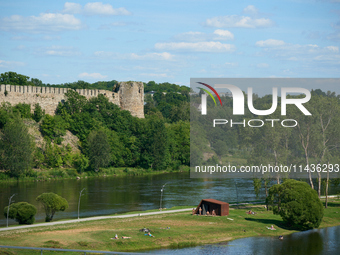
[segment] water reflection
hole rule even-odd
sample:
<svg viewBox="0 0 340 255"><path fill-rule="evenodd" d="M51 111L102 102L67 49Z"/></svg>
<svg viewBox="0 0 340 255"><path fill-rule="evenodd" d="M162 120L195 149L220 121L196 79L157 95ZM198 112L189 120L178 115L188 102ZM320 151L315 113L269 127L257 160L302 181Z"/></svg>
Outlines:
<svg viewBox="0 0 340 255"><path fill-rule="evenodd" d="M36 216L36 221L44 221L45 217L43 207L35 201L36 197L42 193L47 192L54 192L66 198L69 203L69 208L64 212L57 212L54 219L77 218L77 208L79 196L79 192L84 188L86 188L81 199L80 217L85 217L112 214L140 210L158 209L160 204L161 187L166 183L162 201L163 207L168 208L175 206L196 206L202 198L212 198L228 202L234 202L237 200L235 184L237 184L238 201L250 201L256 199L253 188L252 180L244 179L190 179L189 173L175 173L171 174L140 176L109 177L103 178L92 178L77 180L73 179L56 181L36 182L0 183L0 210L8 205L8 199L12 194L16 193L15 202L25 201L35 205L38 209L38 213ZM0 226L4 226L7 223L2 212L0 215ZM329 193L335 193L340 191L340 186L338 189ZM260 199L264 199L264 191L262 191ZM16 224L12 219L9 224Z"/></svg>
<svg viewBox="0 0 340 255"><path fill-rule="evenodd" d="M239 239L224 244L214 245L208 245L191 248L178 249L174 250L158 250L149 252L149 253L162 254L189 254L202 254L216 255L229 254L234 255L239 254L246 255L244 254L259 255L287 255L285 254L294 255L299 255L303 254L314 255L332 255L339 254L340 248L339 236L340 232L340 226L320 229L295 233L284 237L282 241L275 237L255 237Z"/></svg>

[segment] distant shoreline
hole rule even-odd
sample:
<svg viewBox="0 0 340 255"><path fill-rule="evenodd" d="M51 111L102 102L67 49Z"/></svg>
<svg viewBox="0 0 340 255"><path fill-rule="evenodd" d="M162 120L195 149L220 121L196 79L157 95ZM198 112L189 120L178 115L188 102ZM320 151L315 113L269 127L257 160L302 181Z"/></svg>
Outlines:
<svg viewBox="0 0 340 255"><path fill-rule="evenodd" d="M84 172L80 174L73 168L59 168L40 171L38 170L33 170L39 177L23 177L18 179L13 177L10 177L3 179L0 178L0 183L21 182L38 182L59 180L74 179L83 179L99 177L110 177L133 176L154 175L172 173L189 172L189 167L183 166L176 170L162 170L156 171L149 169L134 168L130 167L110 168L104 168L97 172L90 171Z"/></svg>

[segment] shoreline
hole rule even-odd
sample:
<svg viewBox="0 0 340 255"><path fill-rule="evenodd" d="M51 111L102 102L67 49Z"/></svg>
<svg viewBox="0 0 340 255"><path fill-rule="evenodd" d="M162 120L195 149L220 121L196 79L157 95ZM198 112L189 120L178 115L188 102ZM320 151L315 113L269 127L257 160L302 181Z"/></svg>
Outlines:
<svg viewBox="0 0 340 255"><path fill-rule="evenodd" d="M38 176L34 177L29 177L31 176L23 177L18 179L13 177L8 177L0 179L0 183L26 182L40 182L49 181L66 180L73 179L77 180L90 178L115 177L133 176L154 175L173 173L189 172L190 171L189 167L185 166L181 166L178 170L169 169L156 171L149 169L134 168L130 167L108 168L102 169L98 172L89 171L81 173L82 174L77 173L75 169L71 168L63 168L49 169L42 171L34 170L34 174Z"/></svg>
<svg viewBox="0 0 340 255"><path fill-rule="evenodd" d="M151 215L172 213L179 212L187 212L185 211L191 212L194 206L188 207L190 206L175 206L168 209L164 208L162 212L158 209L154 209L143 211L134 211L117 214L111 215L103 215L88 217L77 219L59 219L55 221L49 222L37 222L32 224L26 225L25 224L19 225L13 225L8 227L0 226L0 232L5 231L15 230L28 228L41 227L45 227L66 224L76 223L81 222L101 220L118 218L122 218L139 217ZM230 207L236 210L242 210L235 207L241 206L245 207L249 206L249 208L260 206L265 206L265 202L255 201L250 201L252 202L230 203L229 204ZM329 195L328 198L340 199L339 195ZM321 196L320 199L323 201L325 198L325 196ZM186 207L188 208L181 208Z"/></svg>
<svg viewBox="0 0 340 255"><path fill-rule="evenodd" d="M161 249L181 248L211 244L216 244L237 239L258 236L285 236L299 231L285 227L280 216L272 214L272 211L266 211L262 205L244 205L240 208L230 207L230 212L228 217L194 216L189 213L192 208L184 208L182 212L172 212L172 208L161 212L155 210L149 215L145 215L149 211L118 215L114 218L102 219L51 226L41 226L37 223L37 228L3 231L0 232L3 245L13 245L41 247L56 247L71 249L87 249L119 251L143 251ZM324 219L318 229L340 225L340 199L331 199L332 205L325 209ZM138 231L144 227L150 228L155 238L148 238ZM131 235L131 239L110 240L117 233L119 237ZM250 208L257 213L254 215L247 215L246 211ZM268 231L267 226L274 225L276 231ZM15 235L16 241L12 240Z"/></svg>

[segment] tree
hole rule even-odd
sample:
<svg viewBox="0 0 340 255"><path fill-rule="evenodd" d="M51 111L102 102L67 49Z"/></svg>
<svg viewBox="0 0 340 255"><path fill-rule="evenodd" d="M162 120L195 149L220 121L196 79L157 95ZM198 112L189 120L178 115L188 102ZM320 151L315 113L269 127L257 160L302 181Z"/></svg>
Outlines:
<svg viewBox="0 0 340 255"><path fill-rule="evenodd" d="M1 130L4 126L9 120L14 118L15 114L13 112L13 108L9 102L2 102L0 106L0 128Z"/></svg>
<svg viewBox="0 0 340 255"><path fill-rule="evenodd" d="M103 129L98 131L92 131L87 138L88 146L90 163L93 168L96 172L98 171L100 167L104 167L108 165L109 164L111 159L111 155L110 154L111 150L107 135L106 134Z"/></svg>
<svg viewBox="0 0 340 255"><path fill-rule="evenodd" d="M266 202L273 206L273 213L280 215L285 223L290 227L301 230L305 230L319 227L323 217L323 207L316 191L311 188L307 183L291 179L287 179L281 184L273 185L269 190L269 195Z"/></svg>
<svg viewBox="0 0 340 255"><path fill-rule="evenodd" d="M32 162L33 158L34 144L28 132L27 128L23 122L21 118L17 118L5 124L0 137L0 152L2 164L4 169L10 171L10 175L14 177L18 178L28 170L30 169Z"/></svg>
<svg viewBox="0 0 340 255"><path fill-rule="evenodd" d="M18 104L13 107L14 112L19 112L21 117L24 118L31 118L31 105L29 104L24 103L20 103Z"/></svg>
<svg viewBox="0 0 340 255"><path fill-rule="evenodd" d="M253 181L254 190L257 200L259 197L261 186L261 179L257 178L254 178Z"/></svg>
<svg viewBox="0 0 340 255"><path fill-rule="evenodd" d="M34 86L43 86L44 85L41 80L40 80L36 78L31 78L31 79L30 83Z"/></svg>
<svg viewBox="0 0 340 255"><path fill-rule="evenodd" d="M313 103L318 111L314 113L314 118L317 119L316 123L316 127L318 131L313 137L312 141L312 145L311 154L317 161L317 165L326 163L330 152L338 147L340 142L340 134L337 121L338 122L340 110L340 106L339 101L337 98L330 96L333 94L328 91L329 96L326 97L316 96L313 99ZM318 192L319 198L321 195L321 172L317 171L318 179Z"/></svg>
<svg viewBox="0 0 340 255"><path fill-rule="evenodd" d="M45 221L48 222L52 221L54 214L59 211L63 211L67 209L68 207L68 203L66 199L56 194L51 192L52 193L44 193L38 196L36 199L39 202L41 202L45 210L46 216Z"/></svg>
<svg viewBox="0 0 340 255"><path fill-rule="evenodd" d="M222 156L228 155L227 154L228 150L228 148L226 144L227 143L221 140L218 140L214 145L214 149L216 153L219 157L220 161L222 160Z"/></svg>
<svg viewBox="0 0 340 255"><path fill-rule="evenodd" d="M66 94L65 92L65 96L67 99L63 105L61 104L59 105L57 109L57 113L61 112L63 108L64 109L65 109L69 115L70 114L80 113L82 110L87 101L86 97L81 95L75 91L73 90L69 90Z"/></svg>
<svg viewBox="0 0 340 255"><path fill-rule="evenodd" d="M39 122L43 117L45 113L44 109L43 111L39 103L38 103L34 105L36 106L35 107L34 112L32 116L33 119L37 122Z"/></svg>
<svg viewBox="0 0 340 255"><path fill-rule="evenodd" d="M18 74L15 72L11 72L11 71L9 72L1 73L0 76L0 83L2 84L19 85L28 85L28 81L30 77L24 75Z"/></svg>
<svg viewBox="0 0 340 255"><path fill-rule="evenodd" d="M37 210L35 206L26 202L19 202L11 205L10 206L9 213L8 217L15 220L20 224L33 224L35 220L35 216L37 212ZM8 206L7 205L4 209L4 216L7 217Z"/></svg>
<svg viewBox="0 0 340 255"><path fill-rule="evenodd" d="M66 133L66 129L68 125L63 119L60 115L55 115L54 117L48 114L46 114L40 125L40 129L43 136L55 141L57 144L61 144L62 140L63 140L62 135L63 137Z"/></svg>
<svg viewBox="0 0 340 255"><path fill-rule="evenodd" d="M303 148L306 165L306 169L307 167L309 170L310 164L310 159L312 138L319 134L316 125L316 123L317 119L311 116L306 116L296 109L294 109L293 114L294 118L296 119L298 123L297 128L302 148ZM314 114L315 110L316 112L315 105L310 102L309 101L306 107L310 110ZM308 176L310 184L310 185L314 190L314 186L312 178L312 173L311 171L307 171Z"/></svg>
<svg viewBox="0 0 340 255"><path fill-rule="evenodd" d="M145 127L144 132L141 149L141 165L145 168L151 168L157 170L165 169L166 167L168 152L168 138L166 129L164 124L164 120L155 115L151 115L146 121L147 122Z"/></svg>
<svg viewBox="0 0 340 255"><path fill-rule="evenodd" d="M78 172L79 173L81 173L85 171L89 165L89 160L84 156L86 155L80 154L76 154L74 158L73 163L74 166Z"/></svg>

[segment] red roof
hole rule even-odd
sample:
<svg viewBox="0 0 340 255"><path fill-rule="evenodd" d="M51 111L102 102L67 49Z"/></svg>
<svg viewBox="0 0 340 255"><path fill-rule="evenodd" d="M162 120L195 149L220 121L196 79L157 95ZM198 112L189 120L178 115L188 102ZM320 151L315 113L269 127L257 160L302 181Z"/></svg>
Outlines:
<svg viewBox="0 0 340 255"><path fill-rule="evenodd" d="M213 199L202 199L202 201L210 202L213 203L223 205L224 204L228 204L228 203Z"/></svg>

